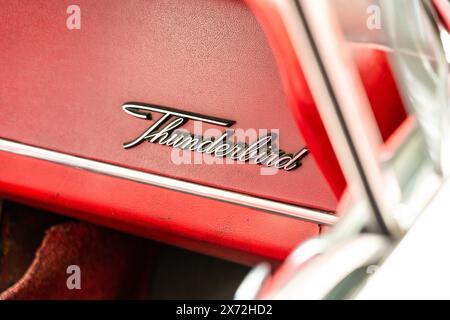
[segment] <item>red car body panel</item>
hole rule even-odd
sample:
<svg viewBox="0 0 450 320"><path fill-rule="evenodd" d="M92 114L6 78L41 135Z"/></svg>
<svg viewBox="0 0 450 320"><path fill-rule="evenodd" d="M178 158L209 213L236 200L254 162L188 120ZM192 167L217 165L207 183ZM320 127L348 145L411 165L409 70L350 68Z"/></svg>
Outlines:
<svg viewBox="0 0 450 320"><path fill-rule="evenodd" d="M11 105L1 118L0 129L3 138L66 153L180 179L307 206L333 210L337 202L314 162L307 157L300 168L291 172L282 172L269 176L259 175L260 166L250 165L203 165L193 164L175 165L171 160L172 149L165 146L144 144L128 150L122 148L122 143L134 138L149 126L148 121L139 120L123 112L121 106L130 100L150 103L233 120L236 128L279 129L281 149L296 152L305 146L287 107L276 67L263 34L251 13L242 3L223 1L219 5L203 0L193 12L191 4L177 4L170 2L135 1L113 2L89 1L84 4L83 28L76 33L68 31L65 26L55 27L51 16L37 14L39 7L38 3L15 10L7 10L10 21L27 20L31 26L21 29L22 37L13 31L18 29L10 24L11 32L2 37L2 60L9 65L2 70L5 88L2 99ZM123 17L135 17L146 11L152 12L152 18L131 23ZM110 15L119 14L122 18L112 23ZM192 121L183 127L193 132ZM53 8L56 4L45 0L44 5ZM235 23L224 24L231 15ZM222 37L211 37L218 33Z"/></svg>
<svg viewBox="0 0 450 320"><path fill-rule="evenodd" d="M0 37L0 78L2 85L0 96L0 138L132 169L287 203L333 212L345 187L344 179L280 16L270 0L245 2L228 0L214 1L78 1L82 11L82 30L67 31L65 24L66 3L36 0L23 7L11 1L3 5L0 15L3 22ZM0 152L0 193L5 197L161 241L245 263L251 263L258 259L282 260L299 243L320 233L319 225L236 205L156 187L5 152ZM293 153L307 145L313 155L306 157L298 170L261 176L257 165L210 165L202 164L176 165L170 161L172 149L158 144L143 144L129 150L122 149L122 144L144 131L149 123L129 116L120 109L128 100L173 107L192 112L234 120L237 128L280 129L280 147ZM385 54L367 47L355 46L354 54L383 136L387 138L404 119L405 115ZM185 128L193 130L189 123Z"/></svg>

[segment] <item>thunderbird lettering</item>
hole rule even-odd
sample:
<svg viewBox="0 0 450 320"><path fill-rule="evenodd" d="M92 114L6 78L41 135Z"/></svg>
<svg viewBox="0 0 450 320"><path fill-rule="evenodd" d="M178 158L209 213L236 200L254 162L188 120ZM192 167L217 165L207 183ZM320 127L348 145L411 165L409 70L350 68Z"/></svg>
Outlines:
<svg viewBox="0 0 450 320"><path fill-rule="evenodd" d="M233 144L230 140L235 131L229 129L225 130L221 136L210 138L206 138L177 130L189 120L199 121L210 124L226 127L230 127L235 123L234 121L182 111L172 108L158 106L133 103L126 103L122 108L128 114L140 119L149 120L153 118L151 113L158 113L163 115L151 125L151 126L136 138L123 144L124 149L128 149L134 147L145 141L182 149L213 155L217 157L227 157L233 160L252 163L289 171L301 166L301 161L309 152L306 147L295 153L287 153L274 147L275 137L273 134L258 138L257 140L250 144L239 142Z"/></svg>

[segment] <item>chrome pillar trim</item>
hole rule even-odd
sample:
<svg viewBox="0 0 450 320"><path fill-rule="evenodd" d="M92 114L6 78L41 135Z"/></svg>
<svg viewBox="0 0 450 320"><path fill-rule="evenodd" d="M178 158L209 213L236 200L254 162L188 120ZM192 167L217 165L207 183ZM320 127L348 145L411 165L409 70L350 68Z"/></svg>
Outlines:
<svg viewBox="0 0 450 320"><path fill-rule="evenodd" d="M290 217L318 224L329 225L333 225L337 222L339 218L330 212L307 208L256 197L221 189L193 183L166 177L97 161L87 159L11 141L0 138L0 151L6 152L52 162L89 171L163 188L234 204L256 209L271 213Z"/></svg>
<svg viewBox="0 0 450 320"><path fill-rule="evenodd" d="M408 232L392 250L373 275L368 278L366 283L353 298L359 300L376 300L380 299L387 300L450 300L450 293L448 289L450 282L450 255L448 251L448 243L450 243L450 234L448 230L450 219L448 212L450 193L450 180L446 180L435 196Z"/></svg>
<svg viewBox="0 0 450 320"><path fill-rule="evenodd" d="M287 263L293 264L299 267L311 259L315 256L320 254L325 251L329 244L327 239L321 238L313 238L303 243L292 251L286 260Z"/></svg>
<svg viewBox="0 0 450 320"><path fill-rule="evenodd" d="M340 244L312 259L280 289L276 292L271 293L263 298L265 299L286 300L309 300L334 299L333 292L337 286L353 274L361 270L365 270L368 276L372 267L376 266L385 255L391 244L387 237L370 234L366 234L358 237L352 238ZM350 292L358 289L359 281L353 281L346 292Z"/></svg>
<svg viewBox="0 0 450 320"><path fill-rule="evenodd" d="M396 237L400 236L401 231L395 220L388 214L397 202L400 195L400 191L393 175L388 168L382 168L376 156L377 147L381 141L360 81L346 52L342 52L341 38L336 28L336 19L333 15L326 0L306 1L276 1L279 10L305 75L332 144L350 187L356 198L363 199L367 202L383 233Z"/></svg>
<svg viewBox="0 0 450 320"><path fill-rule="evenodd" d="M244 279L241 284L238 288L234 296L234 300L252 300L257 299L259 293L267 280L270 276L271 272L271 266L267 263L263 262L254 267L248 274Z"/></svg>

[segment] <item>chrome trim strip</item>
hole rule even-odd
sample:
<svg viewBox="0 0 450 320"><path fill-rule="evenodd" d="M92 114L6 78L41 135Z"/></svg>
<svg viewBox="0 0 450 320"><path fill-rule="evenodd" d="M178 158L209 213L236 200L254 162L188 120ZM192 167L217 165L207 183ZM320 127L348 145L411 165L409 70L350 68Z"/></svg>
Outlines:
<svg viewBox="0 0 450 320"><path fill-rule="evenodd" d="M317 106L349 186L350 191L356 198L366 200L379 228L384 234L394 237L400 237L402 232L396 220L392 217L391 212L396 209L401 198L401 192L398 182L391 166L379 162L379 148L383 142L366 94L357 70L350 56L347 51L348 47L340 28L336 26L337 17L330 2L326 0L317 0L312 2L296 0L299 22L302 32L296 35L303 50L308 50L308 60L300 60L313 96L317 102ZM311 77L311 65L318 73Z"/></svg>
<svg viewBox="0 0 450 320"><path fill-rule="evenodd" d="M339 221L337 217L328 212L312 209L297 206L251 196L216 188L211 187L174 179L127 168L87 159L32 146L3 139L0 139L0 151L7 152L78 168L94 172L150 185L177 191L221 201L261 210L271 213L283 215L319 224L328 225L332 225Z"/></svg>

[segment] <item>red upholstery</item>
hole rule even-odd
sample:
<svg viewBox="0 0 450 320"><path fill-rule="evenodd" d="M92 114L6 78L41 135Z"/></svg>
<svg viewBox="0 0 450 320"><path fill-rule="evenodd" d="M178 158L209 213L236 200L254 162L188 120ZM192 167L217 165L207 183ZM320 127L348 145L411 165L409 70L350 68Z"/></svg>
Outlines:
<svg viewBox="0 0 450 320"><path fill-rule="evenodd" d="M143 241L120 234L85 223L69 222L54 226L47 231L34 259L25 274L12 286L0 294L0 299L103 299L136 298L139 293L139 285L143 271L147 267L145 263L147 255ZM80 267L81 283L81 289L68 289L66 282L71 273L66 273L69 265L76 265Z"/></svg>

